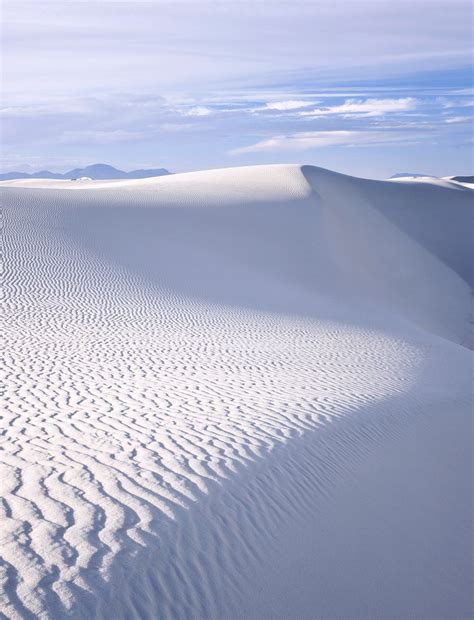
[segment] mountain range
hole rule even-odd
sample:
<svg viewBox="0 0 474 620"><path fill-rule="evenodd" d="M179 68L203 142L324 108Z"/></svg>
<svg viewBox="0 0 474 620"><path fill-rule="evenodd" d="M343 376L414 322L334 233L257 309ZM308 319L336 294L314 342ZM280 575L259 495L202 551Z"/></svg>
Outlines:
<svg viewBox="0 0 474 620"><path fill-rule="evenodd" d="M152 169L141 169L128 172L123 171L106 164L94 164L83 168L77 168L65 173L56 173L44 170L38 172L30 173L15 171L0 174L0 180L7 180L27 178L69 179L76 179L82 177L88 177L95 180L120 179L138 179L173 174L164 168Z"/></svg>
<svg viewBox="0 0 474 620"><path fill-rule="evenodd" d="M404 172L400 172L391 176L390 179L402 178L409 177L431 177L432 175L423 174L419 173Z"/></svg>

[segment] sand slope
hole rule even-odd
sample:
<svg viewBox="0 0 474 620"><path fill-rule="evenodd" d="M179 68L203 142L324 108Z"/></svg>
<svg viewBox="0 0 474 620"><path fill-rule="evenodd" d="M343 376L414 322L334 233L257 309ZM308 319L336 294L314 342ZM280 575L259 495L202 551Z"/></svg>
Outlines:
<svg viewBox="0 0 474 620"><path fill-rule="evenodd" d="M4 280L6 412L3 417L1 611L11 618L185 618L470 617L470 416L469 285L471 265L469 227L472 191L462 186L367 181L312 167L287 165L226 169L130 181L14 181L1 183L4 212L5 276Z"/></svg>

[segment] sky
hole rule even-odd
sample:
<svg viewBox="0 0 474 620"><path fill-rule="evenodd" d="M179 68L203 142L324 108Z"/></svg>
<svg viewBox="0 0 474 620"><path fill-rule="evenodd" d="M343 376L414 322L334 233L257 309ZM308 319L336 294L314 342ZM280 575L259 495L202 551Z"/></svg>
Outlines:
<svg viewBox="0 0 474 620"><path fill-rule="evenodd" d="M175 172L232 166L274 163L312 164L359 176L385 179L398 171L438 175L473 174L473 10L471 0L171 0L2 0L1 171L50 169L56 172L99 162L126 169L164 167Z"/></svg>

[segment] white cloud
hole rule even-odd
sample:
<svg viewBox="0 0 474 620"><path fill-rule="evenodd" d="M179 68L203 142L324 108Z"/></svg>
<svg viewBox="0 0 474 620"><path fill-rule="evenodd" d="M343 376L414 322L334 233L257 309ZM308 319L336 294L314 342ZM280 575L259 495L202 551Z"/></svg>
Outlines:
<svg viewBox="0 0 474 620"><path fill-rule="evenodd" d="M32 105L16 105L0 108L0 117L5 118L35 118L49 116L56 116L76 114L85 114L90 111L90 105L85 101L75 100L73 101L56 101L48 103L35 103Z"/></svg>
<svg viewBox="0 0 474 620"><path fill-rule="evenodd" d="M350 99L340 105L307 111L297 113L301 116L316 117L330 115L343 115L347 116L360 115L373 117L378 116L383 116L384 114L400 112L411 110L416 106L417 100L411 97L404 97L406 98L390 99L369 98L364 100Z"/></svg>
<svg viewBox="0 0 474 620"><path fill-rule="evenodd" d="M373 144L382 144L395 143L405 139L407 137L396 132L372 131L333 130L335 131L320 131L300 132L292 134L275 136L271 138L246 147L239 148L232 151L232 154L237 154L268 151L283 150L287 151L304 150L338 145L343 146L361 146Z"/></svg>
<svg viewBox="0 0 474 620"><path fill-rule="evenodd" d="M184 116L197 117L209 116L209 115L213 114L213 110L207 107L201 106L197 106L195 107L181 111L181 112Z"/></svg>
<svg viewBox="0 0 474 620"><path fill-rule="evenodd" d="M444 97L437 97L435 101L445 109L461 108L466 107L474 107L474 99L468 97L458 98L456 97L450 98ZM468 92L466 88L466 94L472 94Z"/></svg>
<svg viewBox="0 0 474 620"><path fill-rule="evenodd" d="M271 110L282 111L298 109L310 106L318 103L314 101L294 100L288 100L286 101L280 101L270 102L266 103L264 107L255 109L258 110Z"/></svg>
<svg viewBox="0 0 474 620"><path fill-rule="evenodd" d="M468 122L471 121L471 117L465 116L454 116L456 117L452 117L445 119L445 123L451 124L455 124Z"/></svg>

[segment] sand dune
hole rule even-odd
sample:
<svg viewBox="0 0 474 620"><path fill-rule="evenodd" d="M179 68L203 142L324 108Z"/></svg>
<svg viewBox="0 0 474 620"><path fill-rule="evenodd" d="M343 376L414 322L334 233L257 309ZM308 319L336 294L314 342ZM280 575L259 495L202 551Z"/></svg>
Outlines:
<svg viewBox="0 0 474 620"><path fill-rule="evenodd" d="M3 416L1 610L9 618L402 618L467 618L472 616L470 589L471 354L469 350L471 258L469 230L472 191L460 184L361 180L310 166L277 165L217 170L137 180L97 181L25 180L0 183L4 207L5 411Z"/></svg>

